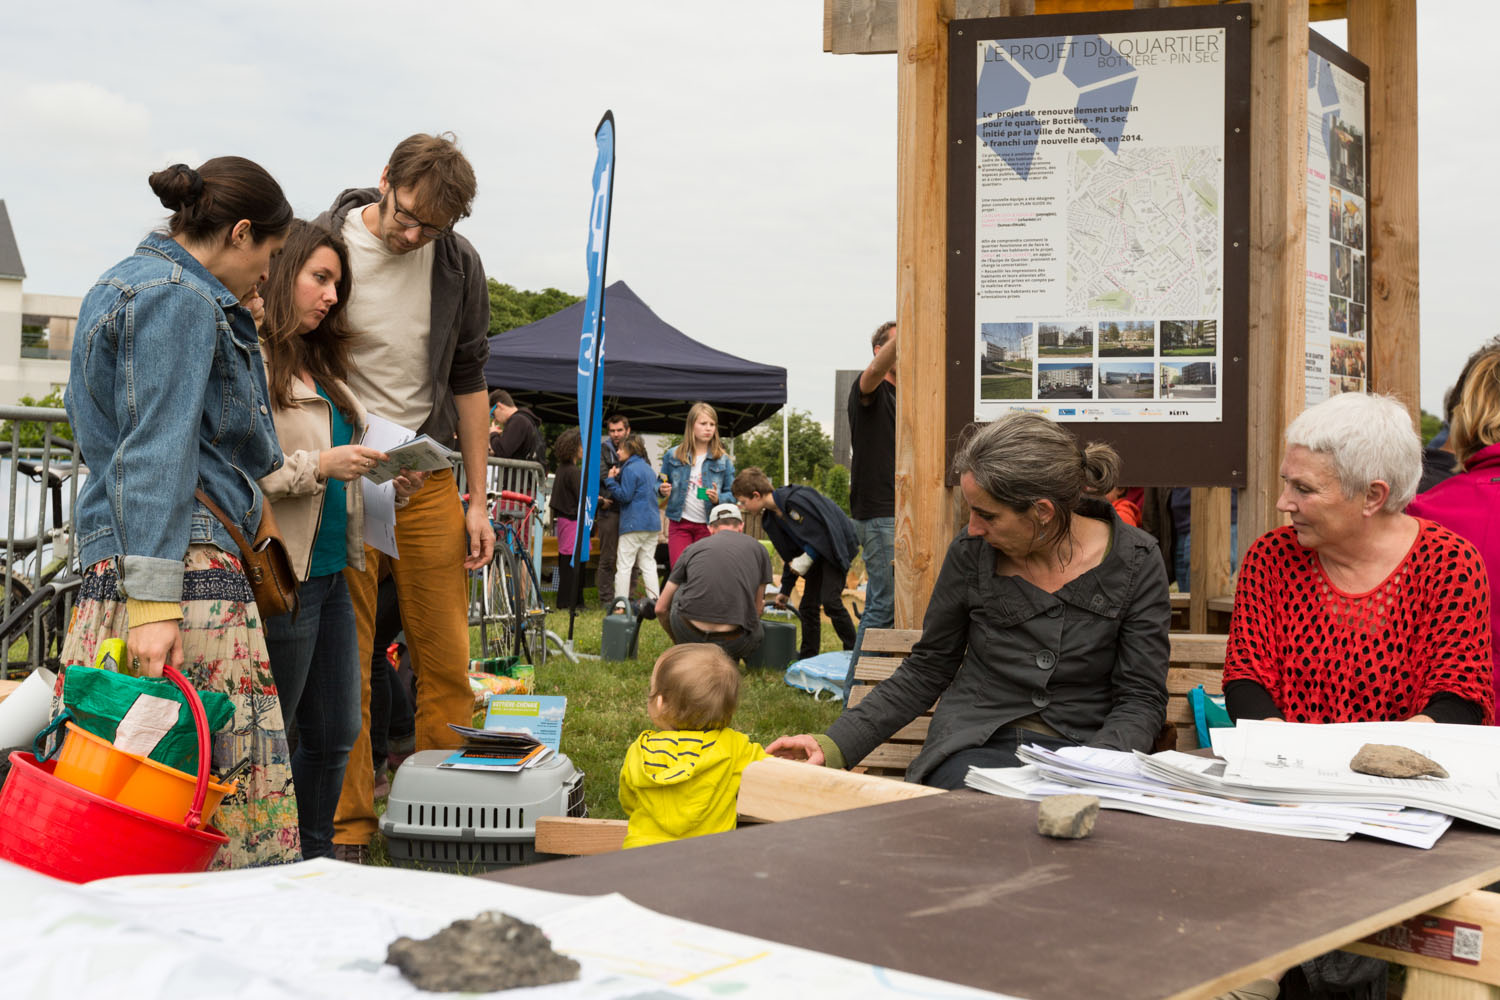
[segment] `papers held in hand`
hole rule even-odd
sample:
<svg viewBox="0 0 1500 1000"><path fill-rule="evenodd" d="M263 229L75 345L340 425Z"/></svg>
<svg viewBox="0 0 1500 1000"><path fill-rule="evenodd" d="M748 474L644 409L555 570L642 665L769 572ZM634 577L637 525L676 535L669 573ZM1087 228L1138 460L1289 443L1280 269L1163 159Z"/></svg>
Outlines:
<svg viewBox="0 0 1500 1000"><path fill-rule="evenodd" d="M397 477L403 468L423 472L438 470L449 467L459 458L458 453L442 446L425 434L387 450L387 459L376 463L363 477L376 484L383 484Z"/></svg>

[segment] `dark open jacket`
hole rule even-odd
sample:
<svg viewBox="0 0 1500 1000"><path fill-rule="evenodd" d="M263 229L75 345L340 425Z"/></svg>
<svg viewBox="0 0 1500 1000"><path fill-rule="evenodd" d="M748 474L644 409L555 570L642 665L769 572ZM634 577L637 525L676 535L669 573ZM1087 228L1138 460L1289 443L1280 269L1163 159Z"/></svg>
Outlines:
<svg viewBox="0 0 1500 1000"><path fill-rule="evenodd" d="M996 551L980 538L960 536L949 547L923 623L922 636L894 674L857 705L843 713L827 731L850 767L940 698L922 751L905 772L908 781L917 782L957 751L984 744L997 729L1033 714L1078 745L1149 751L1165 719L1170 606L1165 572L1155 541L1143 531L1120 522L1109 505L1089 499L1079 514L1113 522L1113 544L1100 564L1050 595L1019 577L995 574Z"/></svg>

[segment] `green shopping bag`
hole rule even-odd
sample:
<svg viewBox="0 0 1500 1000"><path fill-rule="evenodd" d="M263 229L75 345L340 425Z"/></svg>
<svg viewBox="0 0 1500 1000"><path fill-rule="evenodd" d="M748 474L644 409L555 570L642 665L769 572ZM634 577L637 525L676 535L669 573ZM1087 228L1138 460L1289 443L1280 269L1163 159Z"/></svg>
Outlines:
<svg viewBox="0 0 1500 1000"><path fill-rule="evenodd" d="M135 749L151 759L190 774L198 773L197 735L192 715L182 692L167 679L134 677L101 668L73 665L65 669L63 689L64 710L37 738L37 748L67 720L101 738L115 742L122 725L137 740L150 739L159 731L154 747ZM211 733L224 728L233 719L234 705L227 694L199 691Z"/></svg>

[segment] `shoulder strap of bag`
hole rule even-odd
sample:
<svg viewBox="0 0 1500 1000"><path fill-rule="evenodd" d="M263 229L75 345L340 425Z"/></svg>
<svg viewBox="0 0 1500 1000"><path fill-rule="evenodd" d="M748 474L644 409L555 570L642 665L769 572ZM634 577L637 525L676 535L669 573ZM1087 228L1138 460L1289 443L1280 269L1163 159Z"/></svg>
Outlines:
<svg viewBox="0 0 1500 1000"><path fill-rule="evenodd" d="M195 496L216 518L226 529L242 553L250 553L253 549L251 543L247 541L239 527L212 501L202 489L195 489Z"/></svg>

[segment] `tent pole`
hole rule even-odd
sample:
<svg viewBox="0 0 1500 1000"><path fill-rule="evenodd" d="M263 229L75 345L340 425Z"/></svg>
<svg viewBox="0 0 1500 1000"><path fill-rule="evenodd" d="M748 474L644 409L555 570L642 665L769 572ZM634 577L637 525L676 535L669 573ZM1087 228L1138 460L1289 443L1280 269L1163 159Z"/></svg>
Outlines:
<svg viewBox="0 0 1500 1000"><path fill-rule="evenodd" d="M783 467L782 486L789 485L789 433L788 406L784 405L782 409L783 451Z"/></svg>

